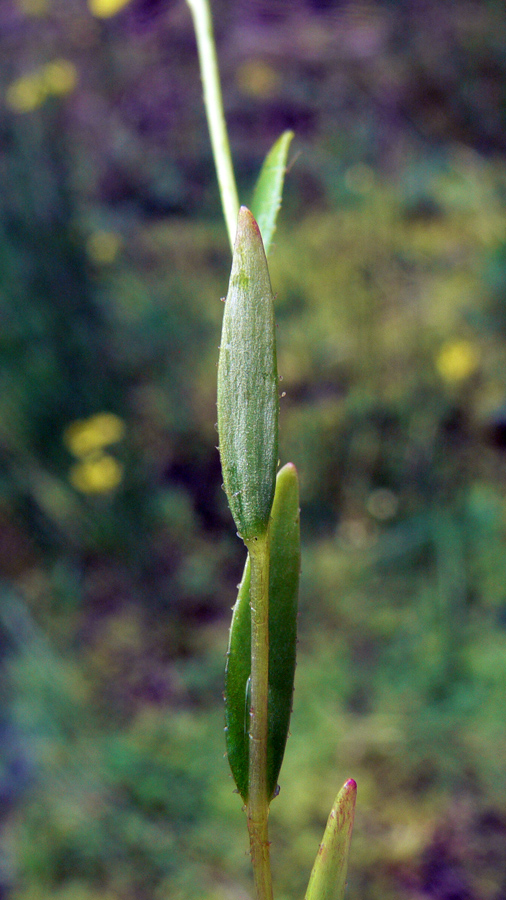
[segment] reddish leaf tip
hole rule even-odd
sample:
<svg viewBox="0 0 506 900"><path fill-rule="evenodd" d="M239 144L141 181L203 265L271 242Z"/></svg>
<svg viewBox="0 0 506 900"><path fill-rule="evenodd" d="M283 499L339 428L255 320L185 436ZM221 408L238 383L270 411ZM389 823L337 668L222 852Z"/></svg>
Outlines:
<svg viewBox="0 0 506 900"><path fill-rule="evenodd" d="M261 236L259 226L250 210L245 206L241 206L238 213L237 230L237 235L236 240L246 231L254 231L260 238Z"/></svg>

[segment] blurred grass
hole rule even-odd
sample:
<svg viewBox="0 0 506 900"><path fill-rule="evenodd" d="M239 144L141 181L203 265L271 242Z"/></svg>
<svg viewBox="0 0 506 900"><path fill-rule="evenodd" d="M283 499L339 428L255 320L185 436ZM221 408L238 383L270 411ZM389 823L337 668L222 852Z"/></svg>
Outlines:
<svg viewBox="0 0 506 900"><path fill-rule="evenodd" d="M217 349L230 260L224 228L209 212L217 208L204 128L195 113L199 89L191 47L176 4L149 31L141 4L132 3L115 26L80 18L81 28L56 28L55 10L4 32L10 53L2 96L38 97L32 112L10 109L1 126L0 260L2 265L0 354L0 700L0 895L20 900L135 900L243 898L251 895L246 829L224 756L222 690L228 620L243 562L222 491L214 425ZM353 18L353 3L339 18L354 64L327 52L325 21L318 17L279 58L234 60L233 40L223 48L230 111L244 187L253 182L261 150L275 124L294 125L303 154L289 172L286 202L272 255L272 282L277 295L282 461L293 460L300 471L304 549L295 706L279 797L271 809L278 900L302 895L333 797L347 776L359 781L358 808L350 871L350 898L503 900L506 838L505 452L506 444L506 171L484 57L500 70L500 8L488 3L486 16L466 6L453 34L443 89L411 103L412 125L445 140L432 145L396 132L394 109L375 120L375 80L408 98L414 76L426 87L442 65L430 15L391 50L389 10ZM34 52L43 42L72 75L60 97L47 82L48 62ZM264 33L248 7L233 26ZM356 71L365 79L362 106L351 89ZM272 33L284 35L281 7ZM436 11L448 25L456 14L449 9ZM451 81L459 58L466 77ZM173 34L168 79L165 44Z"/></svg>
<svg viewBox="0 0 506 900"><path fill-rule="evenodd" d="M304 550L299 659L292 733L271 824L279 897L302 893L333 794L348 775L359 782L359 802L350 876L350 896L400 898L415 890L431 893L431 857L439 839L468 895L495 900L501 888L500 850L506 809L504 695L506 680L504 561L505 503L499 416L504 397L503 336L493 316L494 290L486 282L504 243L503 171L472 156L456 154L425 185L430 215L411 209L401 186L372 176L340 212L311 213L279 232L271 276L278 293L283 459L292 458L301 471ZM16 791L1 831L6 877L16 900L37 898L245 896L249 889L248 861L240 811L223 758L221 694L227 620L241 561L221 499L213 436L215 362L226 262L223 241L208 224L165 223L144 228L121 261L101 275L102 309L111 337L110 368L131 373L121 403L124 482L95 496L71 487L70 458L61 448L70 422L57 406L43 453L29 418L17 422L17 441L25 448L3 500L4 521L16 504L25 512L10 524L14 558L26 547L13 575L18 592L2 604L2 628L11 647L4 660L4 729L4 791ZM473 347L472 364L447 372L437 365L443 347ZM22 372L11 370L18 397L31 392ZM67 526L71 529L66 553L53 525ZM199 494L203 473L213 481ZM40 385L51 395L58 381Z"/></svg>

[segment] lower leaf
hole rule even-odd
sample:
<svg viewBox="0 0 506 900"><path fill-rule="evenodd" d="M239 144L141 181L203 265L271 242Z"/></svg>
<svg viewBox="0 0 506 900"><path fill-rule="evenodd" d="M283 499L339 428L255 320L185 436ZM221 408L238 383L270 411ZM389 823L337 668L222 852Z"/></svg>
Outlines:
<svg viewBox="0 0 506 900"><path fill-rule="evenodd" d="M296 651L296 630L300 560L299 496L297 472L293 464L287 464L278 473L269 529L270 562L269 579L269 687L268 710L267 783L269 801L275 794L288 733L292 704ZM251 667L250 564L248 555L233 614L227 658L225 686L226 743L229 762L238 791L246 803L248 797L249 739L250 704L249 695L249 683Z"/></svg>

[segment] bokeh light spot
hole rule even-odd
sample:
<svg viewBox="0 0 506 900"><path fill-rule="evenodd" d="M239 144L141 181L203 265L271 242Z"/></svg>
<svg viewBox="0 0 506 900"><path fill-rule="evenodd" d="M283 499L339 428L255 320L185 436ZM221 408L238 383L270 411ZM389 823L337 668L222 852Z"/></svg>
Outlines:
<svg viewBox="0 0 506 900"><path fill-rule="evenodd" d="M42 71L44 85L47 93L55 95L64 95L73 91L77 84L77 70L73 63L68 60L62 59L56 59L46 65Z"/></svg>
<svg viewBox="0 0 506 900"><path fill-rule="evenodd" d="M6 105L15 112L22 113L31 112L39 107L46 99L46 92L43 84L39 76L35 74L20 76L8 86L6 93Z"/></svg>
<svg viewBox="0 0 506 900"><path fill-rule="evenodd" d="M51 96L61 96L69 94L75 89L77 82L77 70L73 63L64 59L56 59L29 73L23 75L11 82L6 91L6 104L13 111L19 113L30 113L39 107Z"/></svg>
<svg viewBox="0 0 506 900"><path fill-rule="evenodd" d="M250 96L256 98L266 98L271 96L276 90L279 84L279 76L276 70L270 65L262 60L254 59L247 61L241 65L237 71L236 76L238 87L244 95Z"/></svg>
<svg viewBox="0 0 506 900"><path fill-rule="evenodd" d="M73 422L65 429L63 437L64 444L75 457L85 457L103 448L119 441L125 436L125 424L121 418L112 413L102 412L83 420L77 420Z"/></svg>
<svg viewBox="0 0 506 900"><path fill-rule="evenodd" d="M455 340L444 343L439 352L436 359L436 368L441 377L447 382L454 383L464 380L474 374L479 364L479 352L475 344L467 340Z"/></svg>
<svg viewBox="0 0 506 900"><path fill-rule="evenodd" d="M99 265L106 265L114 262L122 246L122 239L117 233L103 230L98 230L90 235L86 244L86 250L89 257L92 262Z"/></svg>
<svg viewBox="0 0 506 900"><path fill-rule="evenodd" d="M106 493L115 489L121 482L123 475L123 467L111 454L100 453L95 456L85 458L72 466L69 475L71 484L82 493L91 494Z"/></svg>
<svg viewBox="0 0 506 900"><path fill-rule="evenodd" d="M366 504L368 512L376 519L380 521L387 521L395 517L398 510L398 498L392 491L386 488L379 488L372 491L369 496Z"/></svg>
<svg viewBox="0 0 506 900"><path fill-rule="evenodd" d="M88 0L88 6L91 13L98 18L108 18L113 16L129 3L131 0Z"/></svg>

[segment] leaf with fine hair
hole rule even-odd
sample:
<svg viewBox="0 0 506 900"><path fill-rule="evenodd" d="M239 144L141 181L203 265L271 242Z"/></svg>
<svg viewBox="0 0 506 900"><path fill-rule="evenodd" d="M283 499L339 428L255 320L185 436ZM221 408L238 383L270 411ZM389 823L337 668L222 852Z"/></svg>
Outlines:
<svg viewBox="0 0 506 900"><path fill-rule="evenodd" d="M299 490L297 471L291 462L278 472L269 533L270 559L269 588L269 682L268 705L267 782L269 801L274 796L287 740L292 704L295 667L297 613L300 564ZM227 754L236 785L245 803L248 797L249 733L250 708L248 688L251 668L250 563L248 555L234 610L230 632L225 685Z"/></svg>
<svg viewBox="0 0 506 900"><path fill-rule="evenodd" d="M247 542L266 535L274 495L278 455L278 420L279 402L273 296L261 234L257 223L249 210L242 206L239 212L229 285L225 306L218 369L218 420L219 446L225 491L240 536Z"/></svg>
<svg viewBox="0 0 506 900"><path fill-rule="evenodd" d="M253 214L259 225L263 240L266 255L268 255L276 226L277 216L281 205L287 159L289 148L294 135L293 131L285 131L277 140L268 153L262 166L254 191L251 207Z"/></svg>
<svg viewBox="0 0 506 900"><path fill-rule="evenodd" d="M344 785L338 794L331 810L322 841L311 874L305 900L344 900L349 852L354 820L357 786L353 779L349 779Z"/></svg>

